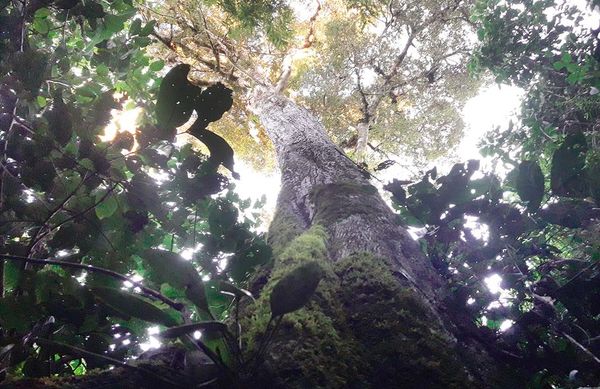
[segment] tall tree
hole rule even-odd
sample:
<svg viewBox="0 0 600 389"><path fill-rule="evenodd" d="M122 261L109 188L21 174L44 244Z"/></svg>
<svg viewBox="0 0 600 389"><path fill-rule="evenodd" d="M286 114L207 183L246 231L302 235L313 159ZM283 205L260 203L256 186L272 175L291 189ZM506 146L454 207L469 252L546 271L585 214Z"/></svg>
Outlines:
<svg viewBox="0 0 600 389"><path fill-rule="evenodd" d="M591 367L599 362L593 347L595 318L585 317L597 309L594 295L580 292L597 281L594 245L584 259L545 260L557 250L530 242L540 232L540 222L576 229L594 219L591 207L577 202L575 217L559 212L568 201L551 202L540 210L545 195L543 171L530 160L519 165L516 189L525 207L502 201L503 188L494 176L473 180L478 163L457 164L446 177L432 170L416 183L396 182L389 186L399 206L430 227L421 248L369 182L369 175L330 140L318 117L282 94L289 69L270 68L271 61L247 53L286 44L288 11L284 3L220 0L216 11L191 15L186 7L169 11L178 24L131 22L133 7L125 1L25 6L16 0L3 14L2 47L10 56L2 63L2 129L2 227L6 237L2 244L4 298L0 301L3 367L30 377L80 371L83 359L91 366L120 365L117 369L76 377L9 382L9 386L122 386L323 387L513 387L523 385L541 353L549 364L534 367L563 373L567 355L586 369L585 378L598 379ZM204 49L213 59L198 55L193 65L201 64L240 91L251 88L249 112L257 116L274 146L282 176L282 188L268 238L275 261L270 262L269 249L239 221L236 207L245 208L231 193L215 198L227 181L216 169L221 165L235 175L231 147L207 125L218 120L232 104L230 91L221 84L202 84L188 79L189 65L174 65L157 88L152 75L164 65L161 61L151 62L143 52L152 34L177 55L189 57ZM475 324L487 301L479 285L485 272L500 266L513 271L516 311L523 313L519 327L525 335L503 338ZM97 140L111 106L118 103L111 86L149 107L134 139L124 134L105 142ZM162 337L181 339L164 353L148 353L136 363L123 363L123 353L108 347L106 341L143 332L139 321L160 324ZM403 80L385 82L400 57L392 56L392 68L383 72L384 83L372 83L374 98L368 98L358 61L353 64L356 98L369 106L392 97ZM581 137L566 139L555 154L573 161L569 171L583 174ZM203 157L174 141L178 131L185 131L209 147L210 157ZM479 243L463 220L468 215L489 222L491 240ZM60 54L51 57L44 45L61 47L82 71L62 70ZM351 2L366 19L383 11L377 2ZM576 197L577 180L563 176L564 197ZM566 264L579 266L548 280L549 269ZM553 294L544 294L543 286L571 275ZM580 306L563 293L573 286L583 297ZM147 277L143 284L123 274L134 270ZM193 261L185 262L175 253L188 247ZM179 34L187 28L207 40L199 41ZM136 286L142 294L122 290L122 280ZM154 107L146 90L150 84L159 97ZM207 27L212 16L221 28L218 35ZM556 319L559 314L578 319L574 325ZM586 342L573 336L573 328L588 334ZM224 322L213 319L225 310L229 315ZM501 374L508 366L523 374ZM472 299L477 310L470 313L466 303ZM567 307L553 306L552 295ZM553 359L555 344L563 360ZM60 68L67 80L53 77ZM216 292L226 292L231 298L215 297ZM188 130L181 127L196 114ZM46 259L71 254L66 260ZM225 39L227 31L239 40ZM231 311L217 306L233 304Z"/></svg>

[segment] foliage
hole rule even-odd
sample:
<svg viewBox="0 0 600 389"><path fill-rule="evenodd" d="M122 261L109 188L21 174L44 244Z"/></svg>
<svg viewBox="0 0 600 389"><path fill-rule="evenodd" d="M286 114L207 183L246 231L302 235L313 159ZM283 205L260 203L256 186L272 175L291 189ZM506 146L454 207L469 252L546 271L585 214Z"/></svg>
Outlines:
<svg viewBox="0 0 600 389"><path fill-rule="evenodd" d="M562 138L569 133L583 132L588 136L591 144L596 144L598 126L600 75L600 46L596 30L584 28L582 23L587 13L566 1L545 0L541 1L520 0L503 3L479 1L472 16L479 28L478 33L481 42L470 63L471 70L477 72L488 68L499 82L508 82L528 90L523 106L520 124L510 126L505 130L491 133L483 149L488 155L503 154L503 161L510 162L511 158L533 159L541 157L543 165L549 163L548 159Z"/></svg>
<svg viewBox="0 0 600 389"><path fill-rule="evenodd" d="M512 363L518 364L522 377L543 376L542 382L558 385L568 382L570 372L577 370L577 382L590 384L598 381L598 361L590 356L598 353L598 346L592 340L600 335L598 296L600 252L597 221L600 216L596 204L578 198L549 196L549 191L538 163L524 160L504 182L489 174L474 178L480 166L474 160L464 164L456 164L447 175L438 177L435 170L428 172L420 181L413 183L395 181L388 187L403 219L410 225L428 228L421 241L422 247L434 265L452 286L453 293L446 303L455 309L453 313L455 324L460 325L464 337L477 336L497 354L502 354ZM484 280L495 275L501 277L501 293L490 291ZM512 327L498 331L504 323L512 323ZM566 189L570 190L579 184L573 181ZM540 208L541 194L545 205ZM544 386L530 382L533 387ZM482 328L474 327L476 321Z"/></svg>
<svg viewBox="0 0 600 389"><path fill-rule="evenodd" d="M271 251L262 238L252 231L257 222L241 215L251 204L238 198L220 166L234 173L232 148L207 127L232 107L231 90L220 84L199 88L188 80L189 65L176 65L162 78L163 60L151 61L146 51L156 24L139 20L131 2L118 0L110 2L34 2L23 8L19 2L3 3L0 13L0 139L1 161L0 220L0 355L2 378L50 376L56 374L82 374L90 368L124 364L127 359L140 357L133 346L148 340L148 324L158 324L165 338L183 346L191 361L197 361L198 352L208 357L221 376L243 357L226 325L219 321L228 318L230 305L249 295L242 287L255 267L271 262ZM206 144L211 154L207 158L184 141L193 137ZM118 123L119 112L139 112L138 122ZM194 123L185 134L177 134L178 128L194 116ZM204 334L200 341L189 334L199 330ZM287 312L300 308L299 304L281 309ZM107 129L122 126L111 136ZM192 260L184 260L180 254L188 254ZM209 382L216 376L201 377Z"/></svg>
<svg viewBox="0 0 600 389"><path fill-rule="evenodd" d="M438 176L435 169L428 172L417 182L395 181L387 186L405 224L427 228L421 240L423 249L454 290L447 303L457 308L455 320L467 337L475 335L495 353L514 365L531 387L573 387L597 384L600 347L598 343L600 275L598 265L600 260L597 143L598 116L596 112L599 69L596 32L578 28L584 13L566 2L517 0L508 2L478 1L472 16L477 25L480 44L471 61L471 70L477 72L489 69L499 82L510 82L527 90L518 125L511 122L507 128L490 133L482 149L484 155L501 161L513 168L504 178L481 173L475 161L455 165L446 176ZM491 293L486 281L501 280L500 290Z"/></svg>

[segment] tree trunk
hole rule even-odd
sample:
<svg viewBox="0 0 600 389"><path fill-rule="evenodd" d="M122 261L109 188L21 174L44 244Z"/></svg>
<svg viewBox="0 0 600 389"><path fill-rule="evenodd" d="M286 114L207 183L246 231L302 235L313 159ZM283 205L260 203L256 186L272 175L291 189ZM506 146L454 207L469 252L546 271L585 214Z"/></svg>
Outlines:
<svg viewBox="0 0 600 389"><path fill-rule="evenodd" d="M259 384L285 388L453 387L496 387L496 363L483 351L477 350L474 341L458 342L445 314L446 289L444 282L372 185L366 174L329 140L323 127L314 116L285 97L261 88L253 94L251 108L259 118L275 146L282 179L276 213L269 232L269 241L273 248L276 260L270 279L264 287L247 328L253 329L246 337L249 348L257 343L269 317L267 298L274 283L298 264L307 261L318 261L325 270L326 276L319 286L314 301L302 310L286 316L271 346L265 362L272 373Z"/></svg>

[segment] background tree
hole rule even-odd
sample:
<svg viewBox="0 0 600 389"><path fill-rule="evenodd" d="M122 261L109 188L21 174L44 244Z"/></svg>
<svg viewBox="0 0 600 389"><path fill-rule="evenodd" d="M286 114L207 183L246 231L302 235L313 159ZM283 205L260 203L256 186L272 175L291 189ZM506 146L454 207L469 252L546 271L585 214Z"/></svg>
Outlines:
<svg viewBox="0 0 600 389"><path fill-rule="evenodd" d="M464 101L475 93L480 83L469 77L463 65L473 41L465 38L472 29L467 18L469 4L461 1L441 2L380 2L328 1L302 3L304 20L295 21L291 10L284 3L274 2L268 10L273 16L273 26L256 20L267 31L265 35L253 34L248 25L263 8L241 2L236 6L217 4L210 6L182 2L168 3L148 10L147 15L159 20L157 36L183 60L194 64L199 75L208 73L240 92L240 111L232 110L232 118L245 127L253 115L243 110L247 103L241 95L256 86L274 86L275 92L291 94L297 103L306 105L321 118L334 142L355 154L360 163L367 157L370 164L387 159L416 158L419 167L442 155L445 150L457 144L463 125L460 114ZM252 13L243 10L252 7Z"/></svg>

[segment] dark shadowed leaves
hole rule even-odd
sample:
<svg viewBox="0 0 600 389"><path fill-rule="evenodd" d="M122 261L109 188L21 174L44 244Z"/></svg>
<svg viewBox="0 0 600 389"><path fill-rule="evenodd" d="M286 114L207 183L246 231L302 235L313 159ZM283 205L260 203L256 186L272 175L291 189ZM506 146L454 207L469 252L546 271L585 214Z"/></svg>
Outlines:
<svg viewBox="0 0 600 389"><path fill-rule="evenodd" d="M224 323L216 321L202 321L204 322L199 322L168 328L159 334L162 337L167 339L180 337L197 331L217 333L225 334L227 330L227 326Z"/></svg>
<svg viewBox="0 0 600 389"><path fill-rule="evenodd" d="M70 141L73 131L72 119L67 107L63 101L62 97L59 93L54 99L51 109L45 112L44 116L48 122L48 128L51 134L53 135L56 142L63 146Z"/></svg>
<svg viewBox="0 0 600 389"><path fill-rule="evenodd" d="M544 177L540 167L535 161L522 161L518 168L518 174L516 180L516 186L517 192L522 200L528 202L527 208L531 211L534 211L538 209L541 203L544 193Z"/></svg>
<svg viewBox="0 0 600 389"><path fill-rule="evenodd" d="M195 89L200 90L200 89L191 85L187 78L187 76L190 70L190 66L186 64L180 64L171 69L162 80L158 95L156 106L156 114L158 126L165 131L170 132L170 129L180 126L188 121L191 116L193 110Z"/></svg>
<svg viewBox="0 0 600 389"><path fill-rule="evenodd" d="M587 188L584 171L585 160L588 147L587 142L583 133L577 132L567 136L564 141L554 154L552 158L551 179L551 187L554 195L581 198L587 196Z"/></svg>
<svg viewBox="0 0 600 389"><path fill-rule="evenodd" d="M144 252L143 258L151 266L153 278L160 283L167 283L178 288L185 288L186 297L195 304L198 308L207 312L209 311L208 304L205 293L203 281L191 262L183 259L179 254L167 251L155 249L149 249Z"/></svg>
<svg viewBox="0 0 600 389"><path fill-rule="evenodd" d="M239 174L234 171L234 157L233 159L234 152L230 145L220 136L210 131L199 128L198 121L192 127L189 132L208 147L210 153L210 157L209 161L215 166L222 165L232 172L233 178L239 178Z"/></svg>
<svg viewBox="0 0 600 389"><path fill-rule="evenodd" d="M167 313L139 296L122 290L97 286L90 288L92 293L103 303L107 305L121 314L125 317L131 316L145 321L168 326L172 326L177 324L176 320Z"/></svg>
<svg viewBox="0 0 600 389"><path fill-rule="evenodd" d="M232 106L233 102L232 95L232 90L219 83L217 83L205 89L197 98L195 102L194 107L198 115L198 122L202 127L199 128L205 129L209 123L219 120Z"/></svg>
<svg viewBox="0 0 600 389"><path fill-rule="evenodd" d="M323 271L319 264L313 261L301 265L285 276L274 286L270 296L270 306L273 317L280 316L292 312L301 308L308 302L314 293L323 275Z"/></svg>

